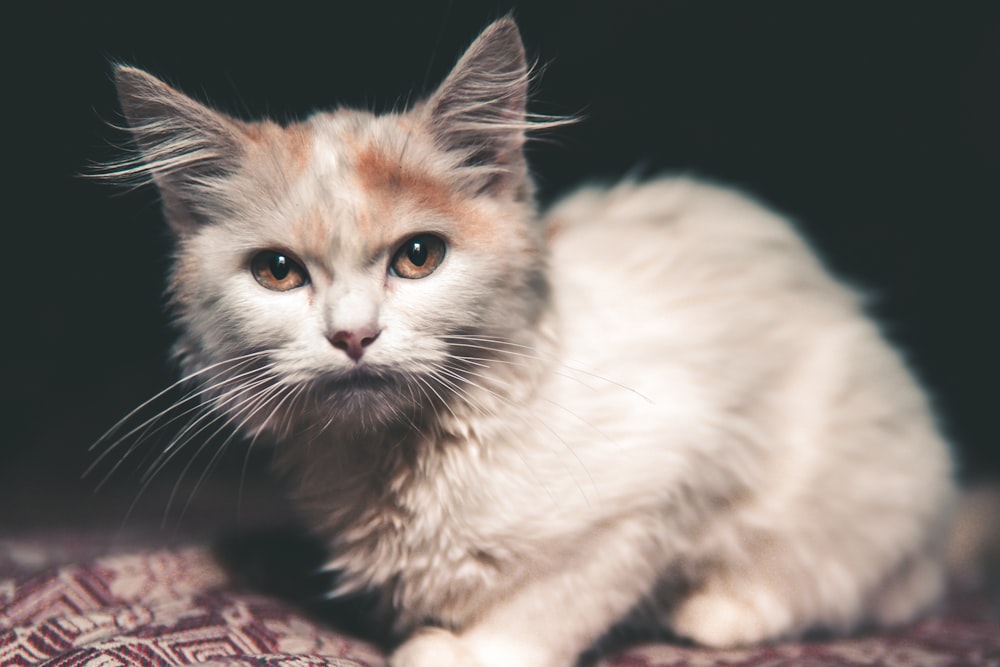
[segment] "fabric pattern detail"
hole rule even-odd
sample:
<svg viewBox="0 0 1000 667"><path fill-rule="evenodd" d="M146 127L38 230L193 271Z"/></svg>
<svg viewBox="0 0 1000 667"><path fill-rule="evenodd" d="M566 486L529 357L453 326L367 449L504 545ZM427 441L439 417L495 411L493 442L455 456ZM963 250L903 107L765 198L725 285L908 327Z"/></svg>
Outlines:
<svg viewBox="0 0 1000 667"><path fill-rule="evenodd" d="M236 590L206 549L194 547L108 556L82 563L51 567L34 575L0 578L0 665L45 665L53 667L113 667L133 665L209 665L223 667L384 667L385 653L370 644L317 623L284 602ZM852 667L947 667L963 665L1000 665L1000 616L996 607L981 599L956 597L942 614L900 631L845 639L792 643L738 651L715 651L665 642L644 644L599 660L594 667L720 667L840 665Z"/></svg>

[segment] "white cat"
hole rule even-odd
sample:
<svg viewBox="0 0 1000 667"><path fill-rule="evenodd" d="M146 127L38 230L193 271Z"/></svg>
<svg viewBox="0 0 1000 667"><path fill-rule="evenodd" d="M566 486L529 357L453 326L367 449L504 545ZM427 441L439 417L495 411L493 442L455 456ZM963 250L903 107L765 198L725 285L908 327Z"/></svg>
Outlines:
<svg viewBox="0 0 1000 667"><path fill-rule="evenodd" d="M684 178L584 189L539 216L522 150L526 131L548 124L525 115L528 72L516 24L504 18L485 30L430 99L403 113L380 115L348 110L316 114L300 124L245 123L205 107L137 69L117 69L119 96L141 154L115 174L153 178L178 243L170 290L182 334L176 354L208 405L250 438L274 441L279 466L293 481L297 500L343 576L340 592L377 589L395 614L397 631L408 638L390 659L393 667L565 667L615 623L641 616L706 646L728 647L797 636L814 627L846 632L864 623L900 624L926 611L941 595L943 538L953 497L952 462L920 388L860 306L858 296L827 273L788 222L738 193Z"/></svg>

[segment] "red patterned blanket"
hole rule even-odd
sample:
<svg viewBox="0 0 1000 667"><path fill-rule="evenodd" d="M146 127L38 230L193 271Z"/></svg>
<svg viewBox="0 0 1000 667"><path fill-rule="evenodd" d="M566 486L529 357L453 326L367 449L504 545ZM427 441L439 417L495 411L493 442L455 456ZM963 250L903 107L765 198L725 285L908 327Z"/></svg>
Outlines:
<svg viewBox="0 0 1000 667"><path fill-rule="evenodd" d="M372 667L385 665L385 655L379 648L315 621L289 604L237 588L206 548L190 547L108 555L62 565L45 565L50 548L28 542L0 541L0 665L96 666L135 665L274 665L302 667ZM901 667L1000 665L1000 615L983 597L954 597L940 615L897 633L829 641L787 644L750 650L718 652L666 643L641 645L599 660L599 667L731 666L878 665Z"/></svg>

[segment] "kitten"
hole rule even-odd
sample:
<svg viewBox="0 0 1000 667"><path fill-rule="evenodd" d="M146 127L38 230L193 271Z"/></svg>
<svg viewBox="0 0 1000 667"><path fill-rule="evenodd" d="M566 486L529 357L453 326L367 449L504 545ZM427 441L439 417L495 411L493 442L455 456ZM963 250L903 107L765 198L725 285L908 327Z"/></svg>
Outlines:
<svg viewBox="0 0 1000 667"><path fill-rule="evenodd" d="M865 623L904 624L929 608L941 595L943 537L953 496L952 465L925 398L901 360L863 313L858 296L829 276L788 222L738 193L692 180L672 179L581 190L539 215L523 153L526 132L547 124L525 114L529 71L517 27L505 18L485 29L433 95L406 112L380 115L348 110L320 113L299 124L246 123L209 109L136 68L117 68L118 93L140 156L117 167L118 177L151 177L178 245L169 288L181 333L175 354L205 403L248 437L275 442L277 467L292 480L298 505L333 553L329 566L343 573L336 594L377 589L404 641L390 659L393 667L564 667L622 619L641 617L706 646L728 647L793 637L818 627L844 633Z"/></svg>

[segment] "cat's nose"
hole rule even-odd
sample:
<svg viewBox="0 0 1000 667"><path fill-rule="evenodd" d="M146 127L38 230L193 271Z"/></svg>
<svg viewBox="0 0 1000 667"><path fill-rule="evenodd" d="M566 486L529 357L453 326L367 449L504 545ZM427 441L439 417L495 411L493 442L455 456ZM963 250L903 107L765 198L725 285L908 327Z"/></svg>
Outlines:
<svg viewBox="0 0 1000 667"><path fill-rule="evenodd" d="M381 332L379 329L365 327L351 331L345 330L339 330L329 337L329 341L334 347L345 352L349 358L356 362L360 360L364 353L365 349L369 346L377 339Z"/></svg>

